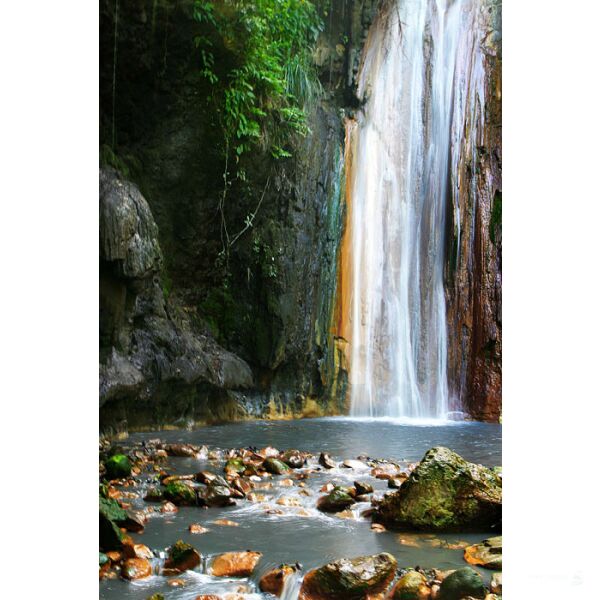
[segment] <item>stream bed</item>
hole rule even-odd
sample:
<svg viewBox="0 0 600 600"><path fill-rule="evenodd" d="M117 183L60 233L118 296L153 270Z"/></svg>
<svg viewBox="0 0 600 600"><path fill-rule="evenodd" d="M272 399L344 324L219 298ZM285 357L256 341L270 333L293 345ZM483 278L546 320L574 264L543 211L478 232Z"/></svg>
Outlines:
<svg viewBox="0 0 600 600"><path fill-rule="evenodd" d="M258 591L257 582L265 572L283 563L302 564L299 576L334 559L388 552L396 557L399 567L454 569L465 566L463 547L489 537L490 532L441 534L385 531L379 533L371 529L371 519L360 515L371 506L369 502L355 503L346 518L317 511L315 504L323 484L330 483L350 486L357 480L369 482L379 497L389 490L386 481L371 476L371 467L320 469L317 460L320 452L326 452L338 462L363 456L409 463L419 461L432 446L446 446L467 460L492 467L501 465L501 425L470 422L423 422L375 419L324 418L287 421L255 421L206 427L192 431L164 431L133 434L120 444L126 451L157 437L167 443L184 443L207 446L209 450L250 447L259 448L270 446L283 450L291 448L315 454L306 467L293 472L312 471L307 479L290 484L288 477L274 475L257 484L254 490L260 497L260 501L236 500L236 506L220 508L180 507L176 513L152 513L142 534L130 534L135 542L145 544L160 557L175 542L180 539L193 545L204 557L200 566L177 577L181 585L174 587L168 583L175 578L154 575L146 579L130 582L118 578L101 580L99 597L106 600L127 599L143 600L159 592L167 599L193 600L200 594L214 594L237 599L274 598ZM261 551L262 556L251 578L225 578L208 575L206 567L212 556L224 552L246 550ZM203 458L169 457L163 467L171 474L185 474L208 470L222 474L225 460ZM149 506L142 498L146 484L143 474L141 487L133 488L138 495L127 500L134 510ZM194 522L209 530L205 534L191 534L188 528ZM297 580L287 587L285 598L292 599L297 596ZM480 572L488 584L492 572L481 568ZM238 526L214 524L221 519L231 521ZM163 559L157 558L153 560L158 568Z"/></svg>

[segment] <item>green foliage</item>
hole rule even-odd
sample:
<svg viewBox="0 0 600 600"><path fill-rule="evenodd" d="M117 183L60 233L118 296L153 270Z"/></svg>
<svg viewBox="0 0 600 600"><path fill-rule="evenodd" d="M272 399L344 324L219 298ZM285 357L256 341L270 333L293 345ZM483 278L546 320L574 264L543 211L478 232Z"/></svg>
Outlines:
<svg viewBox="0 0 600 600"><path fill-rule="evenodd" d="M288 145L291 134L307 134L305 106L320 93L320 87L311 56L311 50L323 25L312 1L304 0L195 0L194 17L201 25L201 33L194 38L202 62L202 73L211 86L210 100L214 103L224 135L225 154L237 157L256 147L268 151L275 159L291 156Z"/></svg>

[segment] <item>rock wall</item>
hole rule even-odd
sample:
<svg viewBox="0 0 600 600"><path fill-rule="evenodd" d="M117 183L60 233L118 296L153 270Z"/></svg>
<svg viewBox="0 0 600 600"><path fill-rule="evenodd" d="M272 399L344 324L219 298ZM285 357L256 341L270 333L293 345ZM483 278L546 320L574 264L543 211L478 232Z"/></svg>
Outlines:
<svg viewBox="0 0 600 600"><path fill-rule="evenodd" d="M478 39L483 72L482 87L471 93L476 94L476 109L468 117L461 136L458 152L458 173L452 184L452 205L447 212L455 217L449 220L446 280L449 349L448 354L448 368L450 389L455 409L464 409L476 419L497 421L501 415L502 364L501 304L502 292L501 264L502 258L502 234L501 217L502 195L501 77L502 73L501 42L501 2L497 0L483 0L480 5Z"/></svg>
<svg viewBox="0 0 600 600"><path fill-rule="evenodd" d="M344 413L346 377L332 326L337 279L338 250L343 224L344 116L353 107L354 74L376 0L343 0L329 3L315 56L325 94L309 111L310 135L295 142L294 158L277 162L255 153L242 166L253 178L249 184L234 183L228 193L225 215L231 231L241 230L247 216L256 209L256 199L265 194L253 227L232 248L227 282L222 279L220 227L217 208L223 185L220 140L194 42L198 25L192 17L193 0L156 2L145 0L117 4L110 0L100 2L101 162L118 168L123 186L141 191L157 224L149 236L163 257L143 274L119 273L108 254L101 262L101 423L105 429L136 429L265 416L280 418ZM234 363L244 377L218 379L209 367L213 364Z"/></svg>

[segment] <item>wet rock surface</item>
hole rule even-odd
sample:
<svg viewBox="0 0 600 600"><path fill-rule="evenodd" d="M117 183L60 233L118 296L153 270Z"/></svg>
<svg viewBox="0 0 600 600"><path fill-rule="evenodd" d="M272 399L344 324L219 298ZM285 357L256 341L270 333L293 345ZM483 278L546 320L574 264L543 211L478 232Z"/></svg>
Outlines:
<svg viewBox="0 0 600 600"><path fill-rule="evenodd" d="M384 497L376 513L376 520L397 528L413 528L425 530L467 530L472 529L488 530L501 527L502 491L501 479L489 468L467 462L458 455L446 448L438 447L428 451L422 460L397 492Z"/></svg>
<svg viewBox="0 0 600 600"><path fill-rule="evenodd" d="M394 577L397 564L396 559L389 554L384 553L376 555L347 559L332 562L318 569L311 571L305 576L299 596L299 600L341 600L345 598L352 600L360 600L365 599L371 594L376 594L385 590Z"/></svg>
<svg viewBox="0 0 600 600"><path fill-rule="evenodd" d="M502 536L497 536L485 540L479 544L472 545L466 548L464 554L465 559L468 563L490 569L498 570L502 570Z"/></svg>

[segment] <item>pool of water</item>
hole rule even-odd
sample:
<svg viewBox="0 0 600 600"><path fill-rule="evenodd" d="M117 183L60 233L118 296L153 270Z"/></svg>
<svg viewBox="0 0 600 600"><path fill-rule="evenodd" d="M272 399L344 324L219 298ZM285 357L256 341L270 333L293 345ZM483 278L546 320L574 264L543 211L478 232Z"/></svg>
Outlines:
<svg viewBox="0 0 600 600"><path fill-rule="evenodd" d="M269 569L282 563L301 563L304 572L338 558L351 557L387 551L396 557L400 566L448 569L464 566L462 546L483 540L490 533L448 534L439 535L391 532L376 533L370 529L371 520L359 515L371 505L362 502L353 507L351 519L321 513L314 507L322 486L328 482L350 485L358 479L370 482L379 496L388 491L387 482L371 477L369 468L359 469L340 468L311 474L305 482L306 487L281 487L280 482L285 478L276 476L264 481L265 488L254 490L265 497L258 503L240 499L235 507L218 508L181 507L177 513L151 516L144 533L131 537L159 553L179 539L191 543L207 558L204 565L179 577L185 583L184 587L170 587L166 577L154 576L146 580L132 583L117 579L101 581L100 597L107 600L126 598L143 600L160 591L166 598L193 599L200 594L242 593L243 598L268 598L257 592L256 582ZM468 460L490 466L501 465L501 425L458 422L437 423L330 418L287 421L261 421L237 423L186 431L136 433L122 443L125 447L134 446L145 440L158 437L168 442L182 442L222 449L273 446L281 450L293 448L314 453L327 452L338 461L363 455L400 461L417 461L433 446L447 446ZM251 580L214 578L206 574L206 564L215 553L256 549L264 554ZM221 473L223 464L195 458L169 458L165 469L171 473L193 473L206 469ZM190 523L199 523L210 530L198 536L187 531ZM216 519L228 519L237 523L237 527L214 524ZM134 508L142 508L145 503L139 498L130 500ZM485 580L489 581L491 572L482 571ZM291 506L281 505L289 499ZM288 598L296 597L292 589ZM316 459L308 468L316 467Z"/></svg>

